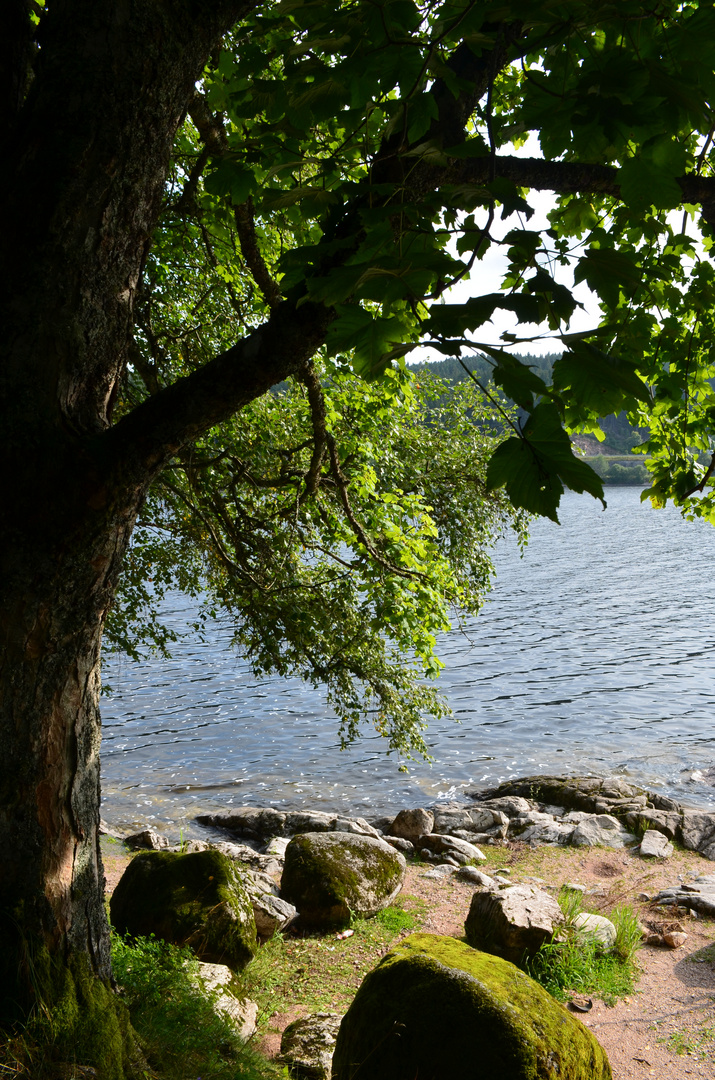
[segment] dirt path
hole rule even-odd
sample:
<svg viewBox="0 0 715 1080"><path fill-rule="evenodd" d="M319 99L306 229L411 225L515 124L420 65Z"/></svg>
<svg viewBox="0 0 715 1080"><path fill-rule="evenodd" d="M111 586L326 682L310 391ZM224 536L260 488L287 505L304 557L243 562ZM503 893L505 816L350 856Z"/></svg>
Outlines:
<svg viewBox="0 0 715 1080"><path fill-rule="evenodd" d="M676 950L643 946L636 956L642 973L634 994L611 1007L596 999L590 1012L579 1016L607 1051L615 1080L642 1080L643 1076L666 1080L685 1080L690 1077L715 1078L715 921L677 916L688 937L684 946ZM593 849L582 850L539 848L533 851L520 845L511 845L495 862L490 852L491 865L508 867L515 883L535 878L555 888L566 882L577 882L602 891L602 895L589 895L586 906L605 911L625 901L637 909L643 922L672 923L673 917L654 912L650 903L636 899L641 892L653 895L661 888L698 875L713 872L713 865L700 857L682 851L666 862L653 864L627 853ZM439 882L424 876L426 870L411 867L404 890L427 902L430 912L422 927L429 932L461 936L473 889L454 881Z"/></svg>

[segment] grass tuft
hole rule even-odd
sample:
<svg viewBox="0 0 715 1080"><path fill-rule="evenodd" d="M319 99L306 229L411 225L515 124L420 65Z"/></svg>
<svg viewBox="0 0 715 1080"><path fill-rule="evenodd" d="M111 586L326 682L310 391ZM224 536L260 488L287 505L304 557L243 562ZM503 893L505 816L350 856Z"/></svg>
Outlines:
<svg viewBox="0 0 715 1080"><path fill-rule="evenodd" d="M608 1005L613 1005L620 998L632 993L639 974L633 956L640 944L641 935L638 917L629 906L616 907L608 916L616 928L616 942L611 949L605 950L602 945L581 933L575 925L576 917L584 910L582 893L563 889L558 899L566 920L557 940L545 944L525 965L528 974L548 990L557 1000L565 1001L575 992L599 997Z"/></svg>
<svg viewBox="0 0 715 1080"><path fill-rule="evenodd" d="M263 1058L238 1036L233 1025L215 1012L207 998L194 981L200 966L190 949L173 945L154 937L129 939L114 934L112 951L114 972L129 1010L133 1027L139 1036L152 1071L148 1076L152 1080L273 1080L287 1075L286 1071Z"/></svg>

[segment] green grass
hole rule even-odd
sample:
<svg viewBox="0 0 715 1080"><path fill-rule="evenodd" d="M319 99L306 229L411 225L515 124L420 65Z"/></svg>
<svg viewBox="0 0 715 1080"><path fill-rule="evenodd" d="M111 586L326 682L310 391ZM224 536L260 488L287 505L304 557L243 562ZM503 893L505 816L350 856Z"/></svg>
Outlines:
<svg viewBox="0 0 715 1080"><path fill-rule="evenodd" d="M674 1032L662 1038L658 1038L657 1042L666 1044L669 1050L679 1056L691 1056L705 1060L711 1058L715 1049L715 1026L711 1023L699 1026L695 1031L687 1032Z"/></svg>
<svg viewBox="0 0 715 1080"><path fill-rule="evenodd" d="M238 1037L233 1026L215 1013L204 993L199 990L192 978L198 970L198 964L190 949L174 946L155 938L139 938L132 941L113 935L113 969L131 1016L132 1025L139 1036L151 1071L144 1074L148 1080L274 1080L288 1075L286 1070L264 1059Z"/></svg>
<svg viewBox="0 0 715 1080"><path fill-rule="evenodd" d="M528 973L558 1000L566 1001L573 992L599 997L609 1006L632 992L639 973L633 958L641 937L638 916L629 906L616 907L607 915L616 927L617 938L612 949L606 950L599 944L585 937L575 926L575 918L584 910L582 893L562 890L558 900L567 921L560 935L561 940L545 944L525 965Z"/></svg>
<svg viewBox="0 0 715 1080"><path fill-rule="evenodd" d="M371 919L353 918L351 925L353 935L340 941L334 932L283 938L280 934L264 944L243 974L242 981L246 994L259 1005L259 1024L270 1026L271 1015L286 1013L299 1006L306 1011L346 1011L367 971L371 970L388 949L398 935L419 928L423 904L408 896L401 896L398 902L384 909Z"/></svg>

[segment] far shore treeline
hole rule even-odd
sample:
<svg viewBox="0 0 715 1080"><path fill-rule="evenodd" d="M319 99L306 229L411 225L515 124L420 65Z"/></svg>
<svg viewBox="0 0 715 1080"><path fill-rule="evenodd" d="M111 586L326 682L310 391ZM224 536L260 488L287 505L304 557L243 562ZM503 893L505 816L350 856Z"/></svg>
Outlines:
<svg viewBox="0 0 715 1080"><path fill-rule="evenodd" d="M606 438L601 444L593 437L574 437L573 441L586 456L589 464L607 485L622 485L647 486L649 482L649 475L642 459L633 456L632 449L643 441L638 430L629 423L625 412L601 418L601 426ZM438 378L455 385L463 381L468 377L462 362L454 356L443 360L420 362L409 366L413 373L426 371ZM499 387L495 386L491 377L493 365L487 358L477 353L464 358L463 363L489 392L508 404L514 406ZM529 366L547 384L551 383L552 367L559 354L540 355L522 354L518 358Z"/></svg>

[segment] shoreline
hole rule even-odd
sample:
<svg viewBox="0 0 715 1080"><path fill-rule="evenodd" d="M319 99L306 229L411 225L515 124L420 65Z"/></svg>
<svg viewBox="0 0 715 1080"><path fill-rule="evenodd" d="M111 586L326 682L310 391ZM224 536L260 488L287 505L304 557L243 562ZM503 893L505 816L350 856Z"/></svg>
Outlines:
<svg viewBox="0 0 715 1080"><path fill-rule="evenodd" d="M710 916L655 907L652 899L659 890L715 871L715 865L697 852L677 847L669 859L646 859L635 844L628 848L580 847L515 840L483 845L485 861L478 865L491 874L508 871L510 884L532 883L553 893L568 881L584 886L588 909L606 914L620 904L628 903L646 926L669 924L675 916L688 937L679 949L656 948L645 944L638 953L641 976L632 994L614 1003L595 998L592 1010L582 1019L605 1048L611 1062L614 1080L636 1080L644 1075L679 1080L710 1076L713 1045L711 1034L715 988L715 920ZM344 1013L363 977L399 938L382 943L369 921L346 941L336 941L332 932L290 936L273 951L267 945L266 968L257 968L249 995L257 1001L262 1019L256 1046L271 1059L279 1053L282 1030L294 1019L322 1010ZM424 862L411 862L399 905L416 920L415 930L460 937L475 886L452 872L441 872ZM132 853L103 842L109 876L118 878ZM277 978L275 964L286 973ZM678 811L653 809L666 815Z"/></svg>

